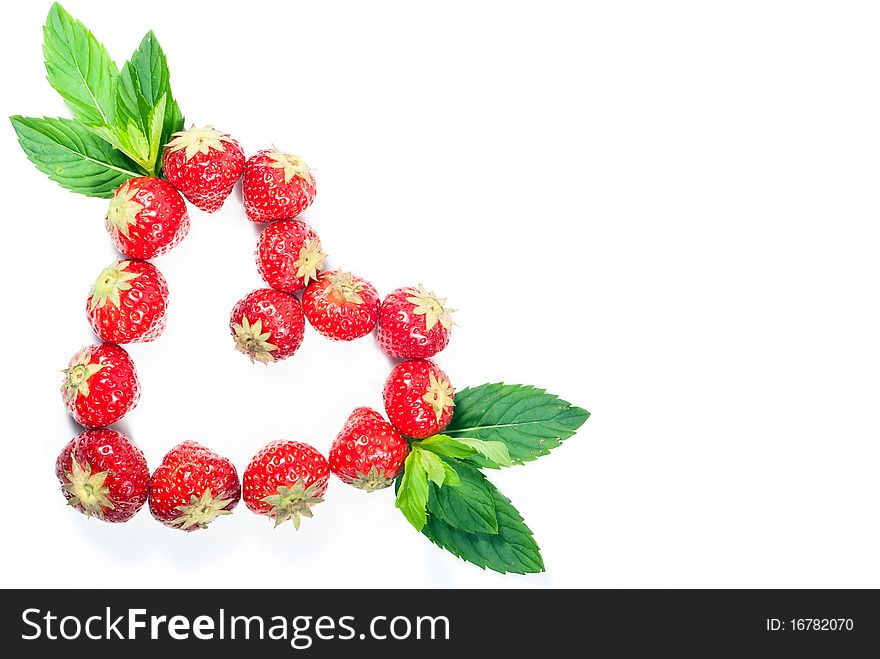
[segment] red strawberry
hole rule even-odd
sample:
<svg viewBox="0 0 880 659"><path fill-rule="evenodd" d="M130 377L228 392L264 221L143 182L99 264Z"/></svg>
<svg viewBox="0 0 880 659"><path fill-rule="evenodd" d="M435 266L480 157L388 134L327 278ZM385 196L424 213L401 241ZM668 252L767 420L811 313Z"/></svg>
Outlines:
<svg viewBox="0 0 880 659"><path fill-rule="evenodd" d="M56 461L56 475L62 484L61 488L70 505L90 517L94 515L107 522L125 522L135 515L147 500L150 484L150 474L144 454L126 436L112 429L86 430L74 438L63 448Z"/></svg>
<svg viewBox="0 0 880 659"><path fill-rule="evenodd" d="M165 253L178 244L188 233L190 224L185 203L175 188L165 180L153 177L141 177L128 180L119 187L111 200L106 218L105 225L117 249L129 258L150 259Z"/></svg>
<svg viewBox="0 0 880 659"><path fill-rule="evenodd" d="M243 474L243 495L245 503L251 511L274 518L276 527L289 518L297 530L300 525L300 516L312 517L311 506L321 502L329 482L329 466L323 455L310 445L295 441L278 440L265 445L252 459Z"/></svg>
<svg viewBox="0 0 880 659"><path fill-rule="evenodd" d="M419 359L433 356L445 348L449 341L453 321L450 315L456 310L445 307L446 298L440 298L420 285L416 288L404 288L398 289L389 294L382 303L380 313L378 335L379 346L389 356L407 359Z"/></svg>
<svg viewBox="0 0 880 659"><path fill-rule="evenodd" d="M404 434L414 438L425 438L439 433L448 426L453 414L454 391L445 373L434 363L428 360L412 360L397 365L392 371L386 381L383 393L385 409L391 424Z"/></svg>
<svg viewBox="0 0 880 659"><path fill-rule="evenodd" d="M166 281L158 269L148 262L135 260L117 260L100 273L90 290L86 306L87 315L94 332L104 341L120 344L142 341L149 342L159 337L165 328L168 297L168 289Z"/></svg>
<svg viewBox="0 0 880 659"><path fill-rule="evenodd" d="M373 330L378 320L380 300L375 288L366 280L341 271L330 271L323 274L306 288L302 298L303 311L310 324L322 335L333 340L348 341L365 336Z"/></svg>
<svg viewBox="0 0 880 659"><path fill-rule="evenodd" d="M242 188L246 215L253 222L267 222L282 219L294 218L305 210L313 202L316 192L314 176L299 156L279 151L274 149L259 151L248 159L245 165Z"/></svg>
<svg viewBox="0 0 880 659"><path fill-rule="evenodd" d="M302 342L304 331L304 318L300 303L294 296L271 289L265 288L253 291L239 301L233 309L230 318L230 327L237 350L249 356L252 362L257 361L264 363L279 361L294 354Z"/></svg>
<svg viewBox="0 0 880 659"><path fill-rule="evenodd" d="M241 487L235 467L228 459L195 442L185 441L171 449L153 474L149 499L150 511L155 518L167 526L187 531L207 528L208 524L221 515L229 515L241 497Z"/></svg>
<svg viewBox="0 0 880 659"><path fill-rule="evenodd" d="M378 412L366 407L358 407L352 413L330 448L329 461L331 471L342 480L361 489L371 491L388 487L403 469L405 459L409 451L409 446L406 441Z"/></svg>
<svg viewBox="0 0 880 659"><path fill-rule="evenodd" d="M323 265L323 260L327 255L323 253L319 237L309 226L299 220L283 220L267 226L261 233L257 246L255 257L259 273L269 286L282 292L293 293L305 287L310 280L315 281Z"/></svg>
<svg viewBox="0 0 880 659"><path fill-rule="evenodd" d="M104 343L82 348L70 361L67 368L63 370L65 378L61 388L67 410L80 425L92 428L104 427L116 422L137 405L140 392L140 385L133 361L124 349L114 344Z"/></svg>
<svg viewBox="0 0 880 659"><path fill-rule="evenodd" d="M201 210L212 213L220 209L242 173L245 161L244 153L239 143L228 134L216 130L211 126L196 129L193 125L189 130L174 133L165 148L163 155L163 174L188 200Z"/></svg>

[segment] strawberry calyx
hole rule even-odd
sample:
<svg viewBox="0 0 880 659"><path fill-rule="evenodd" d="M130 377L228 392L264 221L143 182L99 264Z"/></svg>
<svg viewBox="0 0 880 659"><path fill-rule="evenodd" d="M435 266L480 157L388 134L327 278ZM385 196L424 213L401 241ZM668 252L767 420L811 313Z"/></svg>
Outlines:
<svg viewBox="0 0 880 659"><path fill-rule="evenodd" d="M235 347L238 351L248 355L252 363L258 361L265 364L276 361L271 352L277 351L278 347L269 342L272 333L262 331L262 321L258 320L251 325L246 316L242 316L241 323L233 323Z"/></svg>
<svg viewBox="0 0 880 659"><path fill-rule="evenodd" d="M299 529L302 516L309 518L313 517L311 506L323 501L322 497L315 495L319 487L318 482L306 487L304 479L299 479L292 487L278 486L276 494L263 497L261 501L271 506L270 516L275 518L275 528L288 519L292 521L295 529Z"/></svg>
<svg viewBox="0 0 880 659"><path fill-rule="evenodd" d="M339 271L327 275L330 283L327 289L328 293L335 293L344 303L353 304L363 304L364 301L360 293L364 288L364 283L359 281L355 281L352 274L345 272Z"/></svg>
<svg viewBox="0 0 880 659"><path fill-rule="evenodd" d="M95 515L103 520L105 509L112 509L116 507L108 497L109 488L104 485L108 471L93 473L90 466L87 462L81 465L75 458L71 457L71 469L64 474L68 482L62 485L62 490L72 495L68 500L68 505L73 506L80 505L88 517Z"/></svg>
<svg viewBox="0 0 880 659"><path fill-rule="evenodd" d="M140 276L140 273L127 272L126 268L130 265L130 261L117 260L112 264L103 270L93 284L89 292L90 301L89 306L90 311L104 307L109 300L117 308L121 307L120 292L131 289L130 281Z"/></svg>
<svg viewBox="0 0 880 659"><path fill-rule="evenodd" d="M449 381L445 379L438 380L433 373L429 373L429 385L421 400L427 403L431 406L436 416L438 423L447 408L455 407L453 398L454 390Z"/></svg>
<svg viewBox="0 0 880 659"><path fill-rule="evenodd" d="M83 348L71 361L68 368L62 370L65 376L61 389L67 401L74 399L78 395L88 397L90 393L88 382L90 378L102 369L106 365L90 363L92 355L90 348Z"/></svg>
<svg viewBox="0 0 880 659"><path fill-rule="evenodd" d="M357 488L370 492L388 487L393 483L394 479L385 476L385 471L384 467L378 469L374 463L367 473L357 472L354 478L347 479L347 482Z"/></svg>
<svg viewBox="0 0 880 659"><path fill-rule="evenodd" d="M173 133L172 138L167 145L170 152L184 150L184 157L187 162L198 153L207 155L210 149L214 149L218 151L226 151L223 142L233 143L231 135L215 130L211 124L200 129L191 124L191 129Z"/></svg>
<svg viewBox="0 0 880 659"><path fill-rule="evenodd" d="M414 305L413 314L424 316L425 320L426 331L429 331L439 322L444 329L450 330L453 324L451 314L457 310L445 306L447 298L440 298L432 291L427 291L423 285L419 284L417 288L406 289L408 296L406 300Z"/></svg>
<svg viewBox="0 0 880 659"><path fill-rule="evenodd" d="M190 504L177 506L176 510L183 514L171 520L171 524L179 527L184 530L194 526L204 529L211 522L219 516L231 514L231 510L225 509L233 499L229 498L217 498L213 496L210 487L199 497L191 495Z"/></svg>
<svg viewBox="0 0 880 659"><path fill-rule="evenodd" d="M328 256L322 252L322 246L319 239L307 239L300 250L297 258L293 264L296 268L296 277L303 279L304 285L308 284L310 280L317 280L318 271L322 268L324 259Z"/></svg>
<svg viewBox="0 0 880 659"><path fill-rule="evenodd" d="M106 217L108 223L128 239L129 235L129 226L136 224L138 213L144 209L143 205L133 199L138 190L132 190L127 181L114 195L110 202Z"/></svg>
<svg viewBox="0 0 880 659"><path fill-rule="evenodd" d="M285 184L289 183L294 176L298 177L307 183L312 183L313 179L310 170L301 158L297 155L280 151L273 147L273 150L267 152L266 155L272 161L269 165L270 167L283 170Z"/></svg>

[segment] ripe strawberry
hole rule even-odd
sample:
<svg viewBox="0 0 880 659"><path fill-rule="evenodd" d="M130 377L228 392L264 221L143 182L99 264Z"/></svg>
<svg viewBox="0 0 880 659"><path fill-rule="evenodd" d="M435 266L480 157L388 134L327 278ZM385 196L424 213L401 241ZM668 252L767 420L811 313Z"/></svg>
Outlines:
<svg viewBox="0 0 880 659"><path fill-rule="evenodd" d="M123 416L136 406L140 392L140 385L133 361L124 349L114 344L104 343L82 348L70 361L67 368L63 370L65 378L61 388L66 408L78 423L89 428L105 427L120 420Z"/></svg>
<svg viewBox="0 0 880 659"><path fill-rule="evenodd" d="M378 338L380 348L389 356L407 359L418 359L430 357L440 352L448 344L453 323L450 314L456 310L445 307L446 299L437 297L435 293L428 291L420 284L417 288L400 288L389 294L382 303L380 311Z"/></svg>
<svg viewBox="0 0 880 659"><path fill-rule="evenodd" d="M188 233L190 224L185 203L175 188L165 180L153 177L141 177L128 180L117 189L110 203L106 217L105 225L117 249L128 258L150 259L165 253L178 244Z"/></svg>
<svg viewBox="0 0 880 659"><path fill-rule="evenodd" d="M71 506L90 517L94 515L107 522L125 522L135 515L147 500L150 484L150 474L144 454L124 434L108 429L86 431L75 437L63 448L56 461L56 475L62 484L61 490Z"/></svg>
<svg viewBox="0 0 880 659"><path fill-rule="evenodd" d="M447 427L453 415L454 391L445 373L434 363L428 360L412 360L397 365L392 371L386 381L383 393L385 409L391 424L404 434L414 438L425 438L438 433Z"/></svg>
<svg viewBox="0 0 880 659"><path fill-rule="evenodd" d="M90 289L85 311L95 333L104 341L119 344L151 341L159 337L165 329L168 298L168 287L165 279L157 268L148 262L135 260L116 260L102 271Z"/></svg>
<svg viewBox="0 0 880 659"><path fill-rule="evenodd" d="M316 192L314 176L299 156L279 151L274 149L259 151L248 159L245 165L242 188L246 215L251 222L268 222L276 220L293 218L300 214L313 202Z"/></svg>
<svg viewBox="0 0 880 659"><path fill-rule="evenodd" d="M303 340L304 328L304 318L300 303L294 296L271 289L265 288L255 290L243 298L234 306L230 318L230 327L237 350L249 356L252 362L257 361L266 364L284 359L294 354Z"/></svg>
<svg viewBox="0 0 880 659"><path fill-rule="evenodd" d="M329 466L323 455L310 445L296 441L278 440L265 445L252 459L243 474L243 495L246 506L253 512L274 518L276 527L289 518L297 530L300 525L300 516L312 517L311 506L321 502L329 482Z"/></svg>
<svg viewBox="0 0 880 659"><path fill-rule="evenodd" d="M221 515L229 515L241 497L241 487L235 467L228 459L195 442L185 441L172 448L164 457L161 464L153 473L149 501L150 511L155 518L167 526L187 531L207 528L208 524Z"/></svg>
<svg viewBox="0 0 880 659"><path fill-rule="evenodd" d="M293 293L305 287L310 280L315 281L323 265L323 260L327 255L323 253L319 237L309 226L299 220L283 220L267 226L261 233L257 246L255 257L259 273L269 286L282 292Z"/></svg>
<svg viewBox="0 0 880 659"><path fill-rule="evenodd" d="M358 488L371 491L388 487L403 469L405 459L409 451L409 445L396 429L389 424L378 412L366 407L359 407L352 412L341 431L332 444L329 455L330 470L342 480Z"/></svg>
<svg viewBox="0 0 880 659"><path fill-rule="evenodd" d="M211 126L196 129L193 125L189 130L174 133L165 148L163 155L163 174L188 200L201 210L212 213L220 209L242 173L245 161L244 153L239 143L228 134L216 130Z"/></svg>
<svg viewBox="0 0 880 659"><path fill-rule="evenodd" d="M375 288L366 280L341 271L330 271L323 274L305 289L302 299L303 311L310 324L322 335L333 340L348 341L362 337L370 333L376 325L379 315L379 298Z"/></svg>

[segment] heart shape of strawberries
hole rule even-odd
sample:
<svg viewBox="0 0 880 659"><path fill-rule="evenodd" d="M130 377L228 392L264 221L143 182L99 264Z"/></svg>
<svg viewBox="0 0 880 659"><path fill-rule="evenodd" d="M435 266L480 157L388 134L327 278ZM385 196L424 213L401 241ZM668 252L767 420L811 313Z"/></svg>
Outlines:
<svg viewBox="0 0 880 659"><path fill-rule="evenodd" d="M452 418L455 392L443 370L428 359L447 346L452 328L451 310L440 297L420 286L399 288L381 300L374 286L365 279L340 270L325 271L323 244L314 229L295 217L316 199L315 177L300 157L273 149L260 151L245 161L239 140L210 126L173 133L163 152L164 179L140 176L120 184L110 201L104 225L122 257L100 271L85 302L88 321L101 343L79 349L64 371L63 396L67 409L87 430L65 446L58 471L68 501L81 512L109 521L125 521L112 510L126 509L128 519L148 497L152 515L167 526L187 531L202 529L234 508L242 495L249 510L271 517L277 525L289 519L296 528L324 496L331 471L351 485L370 491L390 486L403 469L410 448L404 436L422 439L442 432ZM246 215L252 221L269 220L257 241L256 267L268 286L252 291L233 306L229 323L233 347L255 363L273 364L292 357L302 345L306 321L330 341L352 341L375 333L379 347L390 356L404 361L390 373L383 396L390 423L369 407L355 409L332 445L329 462L316 448L297 441L276 441L261 448L244 471L242 488L233 463L200 444L185 441L170 450L147 484L133 473L143 466L124 457L138 451L124 434L107 437L105 427L119 421L136 406L141 388L133 361L121 345L157 340L165 329L169 287L158 268L137 256L165 254L187 236L189 220L183 196L209 213L219 210L241 177ZM107 455L99 468L81 456L97 441ZM128 492L89 495L88 488L99 492L108 482L129 482ZM123 456L116 465L109 455Z"/></svg>

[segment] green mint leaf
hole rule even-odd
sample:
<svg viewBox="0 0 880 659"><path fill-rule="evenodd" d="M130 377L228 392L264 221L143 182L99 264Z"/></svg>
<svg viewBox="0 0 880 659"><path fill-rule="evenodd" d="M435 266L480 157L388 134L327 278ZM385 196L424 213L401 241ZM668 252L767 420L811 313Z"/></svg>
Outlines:
<svg viewBox="0 0 880 659"><path fill-rule="evenodd" d="M544 571L543 559L530 529L526 526L517 510L491 483L485 480L485 485L492 495L497 523L497 533L469 533L444 522L437 514L431 514L422 530L423 534L436 545L473 564L499 572L524 574ZM464 476L460 488L464 486Z"/></svg>
<svg viewBox="0 0 880 659"><path fill-rule="evenodd" d="M142 38L141 42L132 57L131 62L135 69L141 92L151 105L156 105L160 97L167 94L170 86L169 77L169 71L166 58L152 29Z"/></svg>
<svg viewBox="0 0 880 659"><path fill-rule="evenodd" d="M43 30L44 36L43 50L48 82L64 99L76 118L85 123L101 124L111 122L114 117L114 81L117 75L117 68L104 47L82 23L75 19L56 2L51 7Z"/></svg>
<svg viewBox="0 0 880 659"><path fill-rule="evenodd" d="M146 133L149 122L149 115L152 108L140 91L139 82L134 68L131 62L125 62L117 78L115 91L116 113L113 125L124 128L133 123L142 133Z"/></svg>
<svg viewBox="0 0 880 659"><path fill-rule="evenodd" d="M408 521L420 532L428 519L426 510L429 494L429 489L426 471L421 462L418 451L411 451L405 462L403 475L398 479L398 486L395 506L399 508Z"/></svg>
<svg viewBox="0 0 880 659"><path fill-rule="evenodd" d="M152 172L151 164L149 159L150 153L150 145L147 138L133 121L129 121L128 125L123 127L117 126L88 126L91 131L131 158L144 172L148 173Z"/></svg>
<svg viewBox="0 0 880 659"><path fill-rule="evenodd" d="M488 441L470 438L454 438L447 435L436 435L415 443L416 446L423 448L445 457L461 459L466 459L478 454L483 459L479 461L480 466L495 468L513 466L506 444L498 441Z"/></svg>
<svg viewBox="0 0 880 659"><path fill-rule="evenodd" d="M440 488L432 485L428 503L428 512L450 526L468 533L479 533L497 534L498 530L492 486L477 469L460 461L444 460L443 465L459 478L459 486Z"/></svg>
<svg viewBox="0 0 880 659"><path fill-rule="evenodd" d="M166 106L165 120L164 121L162 135L160 142L161 147L164 147L172 138L173 133L183 130L184 126L184 116L176 100L172 100ZM160 158L157 166L157 170L161 171L161 149L160 151Z"/></svg>
<svg viewBox="0 0 880 659"><path fill-rule="evenodd" d="M442 456L452 458L466 458L472 456L477 452L474 448L446 435L435 435L416 442L416 445Z"/></svg>
<svg viewBox="0 0 880 659"><path fill-rule="evenodd" d="M132 56L130 62L133 74L137 81L138 90L150 108L156 107L164 95L166 99L166 107L164 112L163 127L159 143L160 148L168 142L172 133L182 130L184 123L184 117L171 91L170 80L170 72L165 54L153 32L149 31L143 38L138 48Z"/></svg>
<svg viewBox="0 0 880 659"><path fill-rule="evenodd" d="M573 405L542 389L527 385L506 385L502 383L491 383L455 392L455 411L452 421L444 432L447 436L501 442L507 447L511 460L516 464L521 464L547 454L564 440L572 436L589 416L589 412ZM491 466L490 461L478 455L469 459L481 466Z"/></svg>
<svg viewBox="0 0 880 659"><path fill-rule="evenodd" d="M443 466L445 474L444 475L444 485L448 485L454 488L460 486L461 480L457 472L448 463L444 461Z"/></svg>
<svg viewBox="0 0 880 659"><path fill-rule="evenodd" d="M428 479L438 487L442 487L446 479L446 473L441 458L435 454L428 451L421 450L416 445L411 452L416 454L420 463L424 469Z"/></svg>
<svg viewBox="0 0 880 659"><path fill-rule="evenodd" d="M513 464L507 447L503 442L497 441L488 441L477 439L460 437L458 441L476 450L477 453L485 459L486 466L496 468L512 466Z"/></svg>
<svg viewBox="0 0 880 659"><path fill-rule="evenodd" d="M138 126L133 122L129 122L126 133L126 143L129 147L130 151L136 160L138 162L148 169L150 164L149 159L150 147L148 139Z"/></svg>
<svg viewBox="0 0 880 659"><path fill-rule="evenodd" d="M167 102L167 92L161 96L159 101L152 110L150 115L148 141L149 147L148 162L152 163L156 163L159 153L160 147L164 145L161 140L164 124L164 120Z"/></svg>
<svg viewBox="0 0 880 659"><path fill-rule="evenodd" d="M106 142L98 138L83 124L76 120L53 118L34 118L12 116L11 121L22 147L30 161L41 171L65 188L89 196L108 198L126 180L140 175L135 164Z"/></svg>
<svg viewBox="0 0 880 659"><path fill-rule="evenodd" d="M147 172L155 175L159 173L162 147L167 143L172 133L182 129L184 118L170 88L170 74L165 55L152 31L147 33L129 61L124 64L117 78L115 88L115 118L112 125L97 128L98 132L144 167Z"/></svg>

